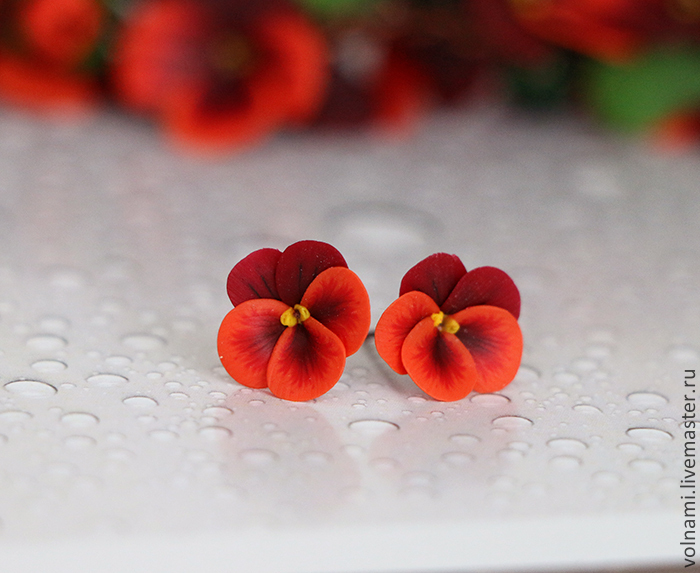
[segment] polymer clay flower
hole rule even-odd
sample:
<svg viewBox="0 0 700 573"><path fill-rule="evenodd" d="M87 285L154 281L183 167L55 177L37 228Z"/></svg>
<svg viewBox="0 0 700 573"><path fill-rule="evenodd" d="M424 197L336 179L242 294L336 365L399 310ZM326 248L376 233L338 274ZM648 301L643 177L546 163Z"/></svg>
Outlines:
<svg viewBox="0 0 700 573"><path fill-rule="evenodd" d="M437 400L450 401L461 399L472 391L493 392L501 389L512 381L520 364L523 342L517 319L520 311L520 297L517 287L506 273L493 267L480 267L468 272L457 256L438 252L428 257L409 270L402 280L399 298L390 305L379 319L375 332L375 342L379 354L393 370L400 374L408 374L423 391Z"/></svg>
<svg viewBox="0 0 700 573"><path fill-rule="evenodd" d="M370 323L370 306L367 292L358 276L347 268L347 263L335 248L325 243L314 241L301 241L291 245L281 253L278 249L266 248L255 251L236 264L228 276L227 292L235 308L227 314L221 325L218 336L218 349L221 362L228 373L238 382L252 388L269 388L274 395L288 400L303 401L318 397L333 387L343 373L346 357L358 351L367 336Z"/></svg>

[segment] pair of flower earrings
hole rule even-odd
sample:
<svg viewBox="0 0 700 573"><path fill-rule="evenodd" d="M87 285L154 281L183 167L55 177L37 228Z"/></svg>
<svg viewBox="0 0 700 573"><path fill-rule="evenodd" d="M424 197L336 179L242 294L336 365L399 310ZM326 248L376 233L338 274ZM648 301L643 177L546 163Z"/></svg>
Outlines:
<svg viewBox="0 0 700 573"><path fill-rule="evenodd" d="M319 397L333 387L342 375L347 357L358 351L368 335L371 321L369 296L359 277L349 269L341 253L329 244L316 241L300 241L282 251L268 247L255 251L236 264L228 276L227 291L234 308L224 318L218 334L218 351L223 367L238 382L251 388L268 388L277 397L294 401L304 401ZM517 287L506 273L493 267L480 267L468 272L457 256L438 252L426 258L409 270L402 279L398 298L386 310L377 323L374 335L377 352L396 373L409 375L426 394L440 401L460 400L472 392L492 392L500 390L512 381L520 364L523 342L519 326L520 296Z"/></svg>

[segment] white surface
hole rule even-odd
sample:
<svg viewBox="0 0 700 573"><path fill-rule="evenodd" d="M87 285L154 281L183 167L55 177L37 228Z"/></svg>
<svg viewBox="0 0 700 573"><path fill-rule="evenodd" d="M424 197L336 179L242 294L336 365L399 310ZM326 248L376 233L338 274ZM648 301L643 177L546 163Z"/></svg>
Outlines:
<svg viewBox="0 0 700 573"><path fill-rule="evenodd" d="M417 138L404 142L380 142L362 137L292 136L223 162L205 162L170 154L149 128L105 115L83 125L47 125L7 114L0 115L0 481L0 557L4 571L215 571L396 571L583 568L679 564L682 385L684 370L700 366L700 160L696 156L660 157L633 143L611 140L570 119L552 118L541 124L497 109L435 119ZM511 273L523 296L524 359L516 380L498 395L474 395L455 403L436 403L382 365L370 341L348 364L340 384L315 402L294 405L234 383L218 365L215 338L220 321L230 308L224 284L231 266L256 247L285 245L303 238L326 240L338 247L370 291L375 320L396 295L402 273L427 254L442 250L460 255L468 268L493 264Z"/></svg>

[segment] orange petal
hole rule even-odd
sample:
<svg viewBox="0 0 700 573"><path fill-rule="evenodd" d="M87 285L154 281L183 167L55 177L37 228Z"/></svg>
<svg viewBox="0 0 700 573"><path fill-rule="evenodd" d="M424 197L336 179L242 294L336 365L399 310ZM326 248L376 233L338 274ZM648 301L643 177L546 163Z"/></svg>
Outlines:
<svg viewBox="0 0 700 573"><path fill-rule="evenodd" d="M479 392L495 392L507 386L514 378L521 361L523 346L522 334L517 321L511 313L501 308L485 305L468 308L451 316L460 324L460 329L455 335L471 353L480 376L473 389Z"/></svg>
<svg viewBox="0 0 700 573"><path fill-rule="evenodd" d="M371 316L369 296L362 282L355 273L345 267L332 267L320 273L308 287L301 301L302 306L306 307L314 318L339 337L345 346L347 356L355 353L362 345L369 331Z"/></svg>
<svg viewBox="0 0 700 573"><path fill-rule="evenodd" d="M338 337L314 318L310 318L295 326L287 328L282 334L272 353L267 372L268 387L272 393L281 398L296 401L310 400L323 394L333 387L343 373L346 358L344 345Z"/></svg>
<svg viewBox="0 0 700 573"><path fill-rule="evenodd" d="M375 345L380 356L394 371L400 374L406 374L407 372L402 360L402 347L407 336L418 322L434 313L439 312L439 308L433 299L425 293L418 291L411 291L401 296L386 309L378 321L375 331Z"/></svg>
<svg viewBox="0 0 700 573"><path fill-rule="evenodd" d="M458 400L467 396L479 379L479 375L474 360L469 352L455 335L438 331L431 317L422 320L414 327L406 338L401 351L403 363L412 380L426 393L437 400L446 401Z"/></svg>
<svg viewBox="0 0 700 573"><path fill-rule="evenodd" d="M286 328L280 321L280 315L290 307L280 301L269 299L252 299L241 303L225 316L218 333L218 350L221 363L229 374L239 383L254 388L263 388L267 386L267 369L274 347Z"/></svg>

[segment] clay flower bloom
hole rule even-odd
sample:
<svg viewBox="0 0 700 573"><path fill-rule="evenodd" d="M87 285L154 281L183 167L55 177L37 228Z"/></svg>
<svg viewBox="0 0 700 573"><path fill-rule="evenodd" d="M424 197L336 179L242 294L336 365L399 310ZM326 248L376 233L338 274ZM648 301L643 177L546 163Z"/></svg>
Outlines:
<svg viewBox="0 0 700 573"><path fill-rule="evenodd" d="M426 258L407 272L402 281L399 298L388 307L379 320L375 332L376 347L381 357L399 374L408 374L422 390L437 400L448 401L461 399L472 391L493 392L501 389L513 380L520 363L524 343L517 320L520 309L520 297L517 287L506 273L493 267L480 267L468 272L458 257L444 253L437 253Z"/></svg>
<svg viewBox="0 0 700 573"><path fill-rule="evenodd" d="M223 320L218 335L218 351L223 367L237 382L253 388L269 388L274 395L288 400L301 401L316 398L332 388L343 373L346 357L358 351L367 336L370 323L369 297L360 279L350 270L341 254L332 246L318 241L302 241L290 245L284 252L266 247L254 252L235 265L228 277L227 290L234 307Z"/></svg>

